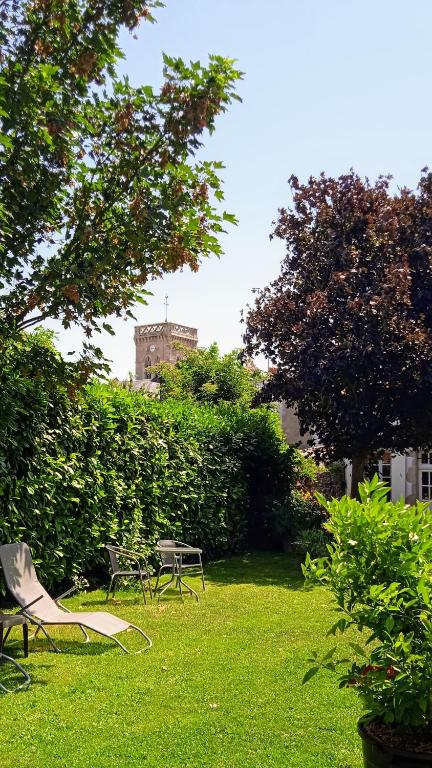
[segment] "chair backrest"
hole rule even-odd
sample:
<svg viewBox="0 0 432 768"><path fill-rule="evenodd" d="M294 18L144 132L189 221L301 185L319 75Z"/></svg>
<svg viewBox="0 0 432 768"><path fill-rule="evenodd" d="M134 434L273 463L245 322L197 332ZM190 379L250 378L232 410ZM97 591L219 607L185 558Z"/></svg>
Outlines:
<svg viewBox="0 0 432 768"><path fill-rule="evenodd" d="M167 553L160 553L161 559L163 565L174 565L174 555ZM157 543L158 546L166 548L171 548L169 547L175 548L179 543L174 540L159 540Z"/></svg>
<svg viewBox="0 0 432 768"><path fill-rule="evenodd" d="M33 563L30 549L26 543L19 542L0 546L0 561L7 587L19 605L23 607L42 596L43 597L27 610L29 614L44 618L53 613L58 613L58 607L43 587L38 580Z"/></svg>
<svg viewBox="0 0 432 768"><path fill-rule="evenodd" d="M114 573L120 570L117 554L116 548L110 545L105 545L106 550L108 551L112 573Z"/></svg>

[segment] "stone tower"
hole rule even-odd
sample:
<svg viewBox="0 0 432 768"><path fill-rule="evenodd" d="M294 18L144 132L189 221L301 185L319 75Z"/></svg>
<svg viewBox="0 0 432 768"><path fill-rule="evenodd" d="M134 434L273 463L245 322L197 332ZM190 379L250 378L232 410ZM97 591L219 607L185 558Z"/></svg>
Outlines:
<svg viewBox="0 0 432 768"><path fill-rule="evenodd" d="M151 378L150 368L160 362L168 362L174 364L182 357L181 351L175 348L174 344L179 343L184 346L193 349L197 348L198 340L197 329L170 322L164 322L157 324L150 324L135 326L134 338L136 349L136 357L135 374L136 380L140 381Z"/></svg>

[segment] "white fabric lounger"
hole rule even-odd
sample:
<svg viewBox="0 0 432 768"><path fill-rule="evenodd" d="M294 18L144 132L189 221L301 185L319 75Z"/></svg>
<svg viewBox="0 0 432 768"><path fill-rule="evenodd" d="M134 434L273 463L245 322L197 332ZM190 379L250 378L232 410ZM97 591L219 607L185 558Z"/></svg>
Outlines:
<svg viewBox="0 0 432 768"><path fill-rule="evenodd" d="M53 600L38 580L28 545L24 543L13 543L0 546L0 560L6 584L10 592L21 607L20 612L32 623L45 634L54 651L59 652L58 647L46 629L46 625L79 625L87 641L91 640L85 630L89 629L106 637L111 638L127 653L130 652L115 635L129 629L137 630L146 640L148 644L137 653L148 649L152 646L152 642L145 632L138 627L107 612L71 612L59 603L60 598ZM66 592L62 597L74 590Z"/></svg>

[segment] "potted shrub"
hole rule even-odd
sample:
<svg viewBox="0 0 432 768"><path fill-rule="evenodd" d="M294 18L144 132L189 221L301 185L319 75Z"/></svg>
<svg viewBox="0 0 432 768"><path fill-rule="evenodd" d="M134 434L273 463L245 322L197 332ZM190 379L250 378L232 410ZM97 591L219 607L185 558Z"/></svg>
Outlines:
<svg viewBox="0 0 432 768"><path fill-rule="evenodd" d="M360 641L348 643L355 655L354 659L336 659L336 648L332 648L321 660L315 652L311 660L313 664L304 677L304 683L322 668L339 671L340 687L349 687L358 692L363 702L366 712L359 722L359 732L362 739L365 768L417 768L432 767L432 514L427 504L418 502L414 507L402 502L393 503L388 500L388 487L375 476L372 481L360 484L360 501L345 496L328 502L320 495L319 500L328 513L326 527L333 537L326 556L312 561L308 554L303 570L308 584L325 584L335 597L338 619L328 634L348 633L348 640L358 640L355 633L361 633Z"/></svg>

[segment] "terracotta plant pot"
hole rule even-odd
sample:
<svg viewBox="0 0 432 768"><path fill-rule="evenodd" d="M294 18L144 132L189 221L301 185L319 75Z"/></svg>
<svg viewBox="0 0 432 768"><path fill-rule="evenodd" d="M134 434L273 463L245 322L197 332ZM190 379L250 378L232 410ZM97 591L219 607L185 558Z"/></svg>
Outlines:
<svg viewBox="0 0 432 768"><path fill-rule="evenodd" d="M405 752L391 747L372 735L368 734L365 730L363 725L359 722L358 729L362 741L364 764L364 768L432 768L432 754L426 755L419 753Z"/></svg>

